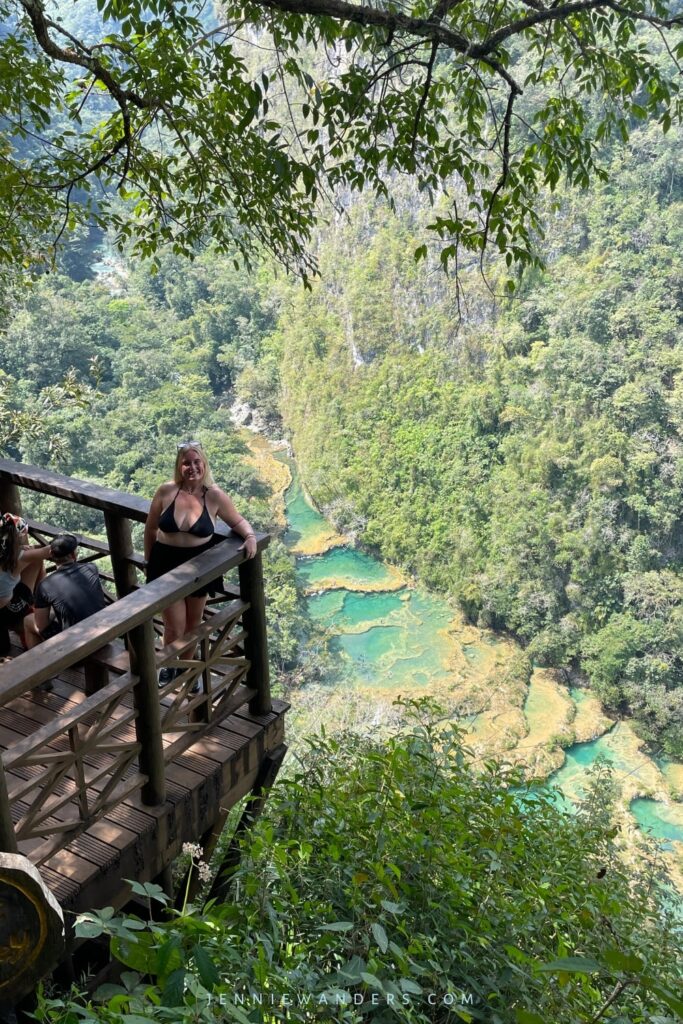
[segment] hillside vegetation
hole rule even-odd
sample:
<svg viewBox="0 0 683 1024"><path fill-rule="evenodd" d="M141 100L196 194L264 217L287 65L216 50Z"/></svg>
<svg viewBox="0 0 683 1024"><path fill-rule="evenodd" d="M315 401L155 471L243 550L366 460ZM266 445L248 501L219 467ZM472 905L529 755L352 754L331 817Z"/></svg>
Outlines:
<svg viewBox="0 0 683 1024"><path fill-rule="evenodd" d="M16 380L0 396L20 417L8 450L27 461L45 464L56 456L65 470L148 495L168 473L178 437L203 437L219 478L259 526L270 522L266 493L249 468L226 411L235 394L257 407L277 432L288 429L308 491L339 527L458 601L473 622L514 631L538 664L580 668L610 710L634 716L644 737L674 755L683 753L683 608L681 514L683 395L680 342L682 242L680 134L650 127L635 131L630 149L614 156L610 182L590 192L573 192L546 209L548 270L524 274L515 299L495 301L476 268L464 268L458 283L412 257L427 214L407 183L396 180L396 214L366 199L351 203L348 216L328 226L320 238L321 277L310 293L273 275L265 266L251 278L208 252L191 265L167 253L156 275L143 266L125 268L113 289L97 281L47 277L16 313L4 337L0 368ZM292 564L277 545L271 617L275 666L304 673L306 620L294 589ZM68 372L75 371L77 402L45 398ZM38 509L43 519L56 512L44 501Z"/></svg>
<svg viewBox="0 0 683 1024"><path fill-rule="evenodd" d="M291 434L307 489L337 525L433 586L454 595L475 622L514 631L539 664L581 667L609 709L634 715L644 736L680 755L683 751L683 586L681 582L683 450L683 351L680 345L683 217L680 136L661 137L653 127L636 131L630 151L614 156L609 183L588 192L568 194L548 216L547 271L524 275L516 300L494 303L477 271L464 272L464 294L435 268L417 269L412 255L421 227L422 208L399 194L399 217L360 201L352 206L349 219L330 229L321 243L322 276L311 295L293 292L274 331L261 345L261 362L243 372L237 390L266 409L279 408Z"/></svg>
<svg viewBox="0 0 683 1024"><path fill-rule="evenodd" d="M60 998L41 1002L37 1019L52 1024L138 1024L151 1019L186 1024L304 1022L461 1022L495 1024L571 1024L604 1020L624 1024L672 1024L683 1007L677 992L681 977L675 921L657 906L657 859L643 851L638 872L628 873L615 855L610 818L610 781L603 772L594 778L591 794L578 817L561 813L548 796L532 792L492 763L473 768L463 756L459 732L439 721L442 713L423 704L402 708L409 726L380 742L353 734L312 738L288 778L274 786L265 815L246 844L229 900L200 909L186 906L161 924L89 913L78 928L83 935L112 934L112 953L126 968L120 983L103 985L90 1003ZM158 886L138 886L138 892L163 898Z"/></svg>

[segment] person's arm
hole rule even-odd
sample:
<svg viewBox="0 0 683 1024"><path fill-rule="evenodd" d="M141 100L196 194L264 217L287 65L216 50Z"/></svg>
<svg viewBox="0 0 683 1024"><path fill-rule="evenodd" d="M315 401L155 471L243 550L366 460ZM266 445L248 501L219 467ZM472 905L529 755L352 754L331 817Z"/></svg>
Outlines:
<svg viewBox="0 0 683 1024"><path fill-rule="evenodd" d="M229 496L217 487L218 503L217 511L220 518L244 539L244 543L240 546L239 550L245 549L247 558L253 558L257 552L257 547L255 534L251 526L245 518L239 514Z"/></svg>
<svg viewBox="0 0 683 1024"><path fill-rule="evenodd" d="M22 548L19 553L19 566L25 566L37 561L41 561L51 556L51 549L49 544L44 546L34 547L27 546Z"/></svg>
<svg viewBox="0 0 683 1024"><path fill-rule="evenodd" d="M153 545L157 538L159 520L163 506L162 496L163 486L157 490L152 500L145 524L144 535L144 555L145 561L149 561Z"/></svg>

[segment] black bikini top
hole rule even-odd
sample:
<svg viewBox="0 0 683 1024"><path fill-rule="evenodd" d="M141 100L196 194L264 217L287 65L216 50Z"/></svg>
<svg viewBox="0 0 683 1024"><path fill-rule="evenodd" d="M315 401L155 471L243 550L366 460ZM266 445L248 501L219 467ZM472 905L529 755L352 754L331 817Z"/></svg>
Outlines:
<svg viewBox="0 0 683 1024"><path fill-rule="evenodd" d="M211 537L214 532L214 525L206 505L206 489L204 490L203 499L204 505L202 513L189 529L185 530L181 530L178 526L175 519L174 510L176 499L180 489L179 487L177 492L169 506L163 511L159 519L158 525L159 529L166 533L178 533L183 532L191 534L198 537Z"/></svg>

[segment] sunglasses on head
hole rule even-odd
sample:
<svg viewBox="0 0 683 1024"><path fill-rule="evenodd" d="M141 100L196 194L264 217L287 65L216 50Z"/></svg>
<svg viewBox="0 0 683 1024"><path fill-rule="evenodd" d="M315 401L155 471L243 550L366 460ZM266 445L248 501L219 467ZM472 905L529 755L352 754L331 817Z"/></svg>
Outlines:
<svg viewBox="0 0 683 1024"><path fill-rule="evenodd" d="M186 448L202 449L202 445L201 442L194 440L189 440L178 444L177 446L177 450L180 451Z"/></svg>
<svg viewBox="0 0 683 1024"><path fill-rule="evenodd" d="M17 533L21 534L28 531L28 525L22 517L9 513L4 513L2 519L6 525L13 526Z"/></svg>

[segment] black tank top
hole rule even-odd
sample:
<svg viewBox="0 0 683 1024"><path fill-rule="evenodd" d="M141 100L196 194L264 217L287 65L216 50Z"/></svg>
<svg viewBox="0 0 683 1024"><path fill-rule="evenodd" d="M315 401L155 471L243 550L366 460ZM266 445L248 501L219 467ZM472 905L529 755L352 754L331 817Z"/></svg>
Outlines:
<svg viewBox="0 0 683 1024"><path fill-rule="evenodd" d="M178 526L175 519L174 510L176 499L180 489L179 487L177 492L169 506L163 511L159 519L158 525L159 529L166 533L176 533L185 532L198 537L211 537L214 532L214 525L206 505L206 489L204 490L203 497L204 506L202 513L189 529L185 530L181 530Z"/></svg>

